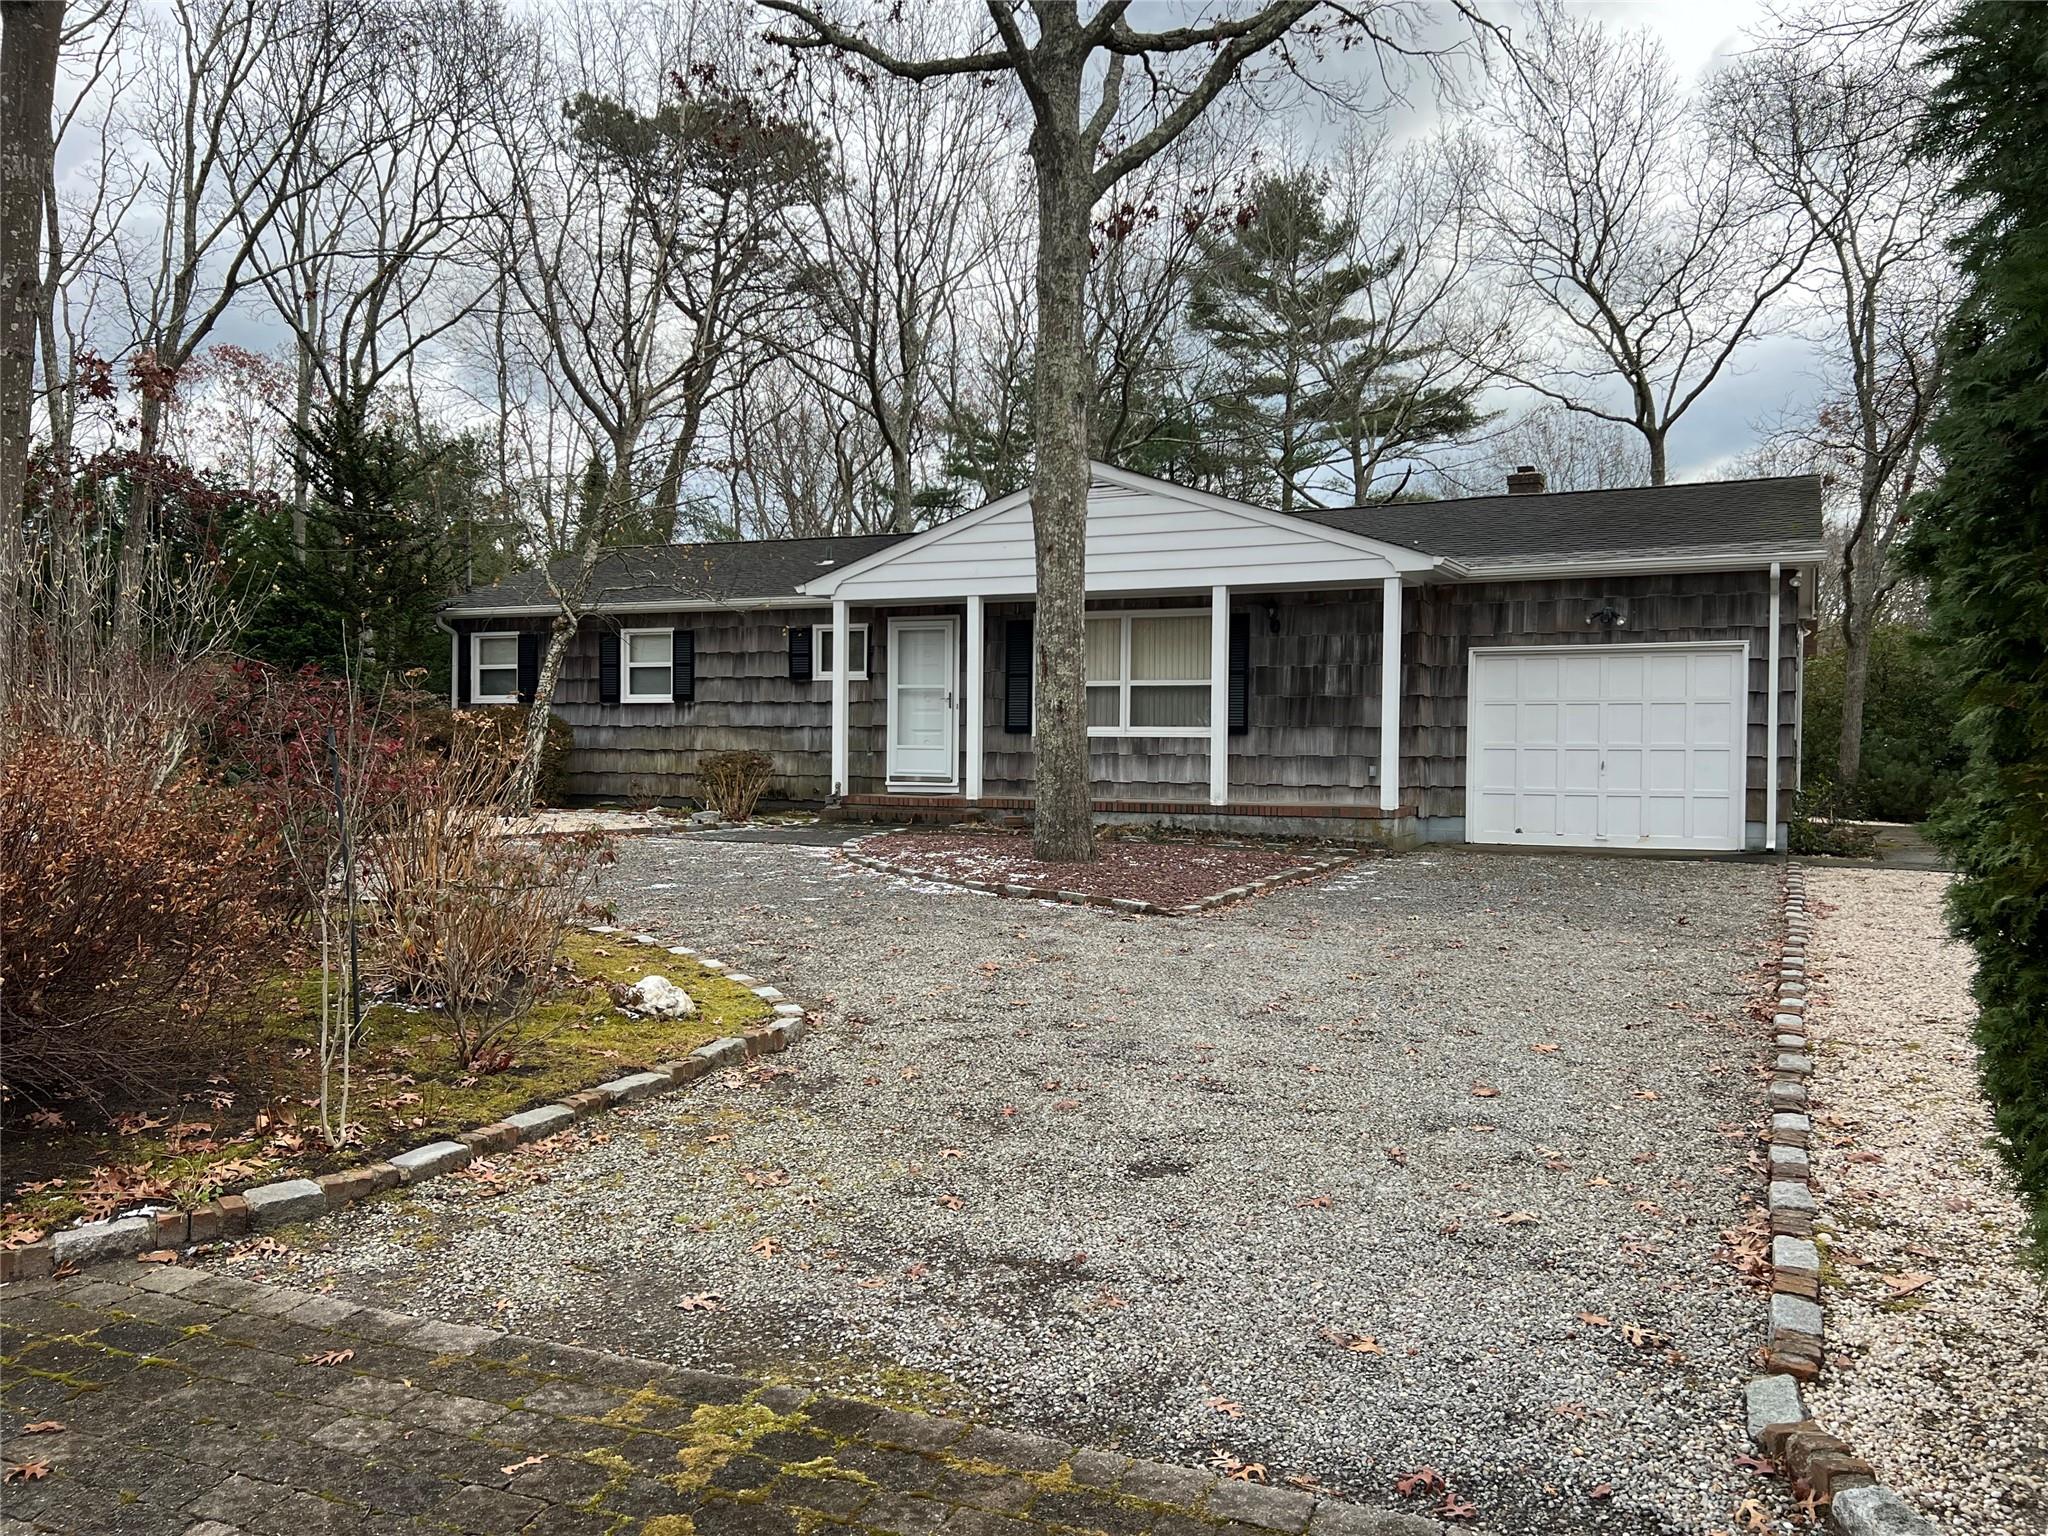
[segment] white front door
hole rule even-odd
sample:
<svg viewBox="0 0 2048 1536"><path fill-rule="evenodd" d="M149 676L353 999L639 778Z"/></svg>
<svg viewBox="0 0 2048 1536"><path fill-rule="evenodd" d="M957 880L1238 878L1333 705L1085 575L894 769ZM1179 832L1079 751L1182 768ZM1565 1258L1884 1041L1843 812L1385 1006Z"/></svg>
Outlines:
<svg viewBox="0 0 2048 1536"><path fill-rule="evenodd" d="M887 777L891 788L955 788L958 774L957 631L955 618L891 619L885 663L888 675L888 736Z"/></svg>
<svg viewBox="0 0 2048 1536"><path fill-rule="evenodd" d="M1748 695L1747 650L1741 645L1588 645L1555 650L1475 650L1471 657L1466 837L1472 842L1591 847L1726 850L1744 847Z"/></svg>

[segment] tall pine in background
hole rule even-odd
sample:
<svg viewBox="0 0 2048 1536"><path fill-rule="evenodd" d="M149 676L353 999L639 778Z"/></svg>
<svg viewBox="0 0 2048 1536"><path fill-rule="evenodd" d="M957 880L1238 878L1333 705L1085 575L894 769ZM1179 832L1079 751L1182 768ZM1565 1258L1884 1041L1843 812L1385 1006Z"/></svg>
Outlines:
<svg viewBox="0 0 2048 1536"><path fill-rule="evenodd" d="M1949 901L1956 930L1977 949L1978 1036L1985 1087L2024 1194L2034 1203L2036 1241L2048 1246L2048 131L2048 6L1976 0L1956 13L1936 40L1935 63L1943 73L1927 131L1931 141L1963 150L1963 165L1954 192L1976 216L1957 249L1969 288L1948 343L1954 361L1946 401L1932 433L1946 467L1941 483L1916 509L1910 554L1929 581L1932 624L1964 701L1962 733L1970 754L1961 789L1935 826L1961 871Z"/></svg>

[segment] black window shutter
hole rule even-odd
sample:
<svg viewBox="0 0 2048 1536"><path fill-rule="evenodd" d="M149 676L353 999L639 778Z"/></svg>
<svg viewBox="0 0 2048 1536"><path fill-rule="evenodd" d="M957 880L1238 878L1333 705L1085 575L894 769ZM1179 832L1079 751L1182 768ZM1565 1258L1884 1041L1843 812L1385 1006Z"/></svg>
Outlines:
<svg viewBox="0 0 2048 1536"><path fill-rule="evenodd" d="M472 701L471 635L466 631L461 631L457 637L456 673L457 697L459 705L469 705Z"/></svg>
<svg viewBox="0 0 2048 1536"><path fill-rule="evenodd" d="M693 701L695 689L694 631L685 629L672 630L672 697L675 702L684 703Z"/></svg>
<svg viewBox="0 0 2048 1536"><path fill-rule="evenodd" d="M621 700L621 635L616 629L605 628L598 631L599 701L604 704L618 704Z"/></svg>
<svg viewBox="0 0 2048 1536"><path fill-rule="evenodd" d="M814 678L812 631L809 625L794 624L788 628L789 662L789 675L792 681L809 682Z"/></svg>
<svg viewBox="0 0 2048 1536"><path fill-rule="evenodd" d="M1250 640L1250 614L1243 612L1230 615L1228 653L1228 733L1241 735L1249 732Z"/></svg>
<svg viewBox="0 0 2048 1536"><path fill-rule="evenodd" d="M538 692L541 654L541 634L525 630L519 634L517 649L517 694L521 703L531 703Z"/></svg>
<svg viewBox="0 0 2048 1536"><path fill-rule="evenodd" d="M1010 619L1005 623L1005 653L1004 657L1005 703L1004 728L1007 733L1029 735L1032 730L1033 624L1031 619Z"/></svg>

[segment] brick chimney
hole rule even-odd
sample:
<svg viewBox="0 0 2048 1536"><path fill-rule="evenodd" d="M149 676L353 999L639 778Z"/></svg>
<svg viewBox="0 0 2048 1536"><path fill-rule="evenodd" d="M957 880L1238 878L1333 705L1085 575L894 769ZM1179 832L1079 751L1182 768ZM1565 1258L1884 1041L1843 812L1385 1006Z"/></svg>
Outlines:
<svg viewBox="0 0 2048 1536"><path fill-rule="evenodd" d="M1532 465L1521 465L1506 477L1507 492L1512 495L1530 495L1543 493L1546 487L1546 475Z"/></svg>

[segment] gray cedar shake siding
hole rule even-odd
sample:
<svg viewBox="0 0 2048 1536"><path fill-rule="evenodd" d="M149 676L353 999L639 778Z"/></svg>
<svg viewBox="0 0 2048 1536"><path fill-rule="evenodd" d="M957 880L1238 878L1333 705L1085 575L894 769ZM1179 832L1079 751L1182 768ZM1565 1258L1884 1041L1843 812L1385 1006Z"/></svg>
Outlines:
<svg viewBox="0 0 2048 1536"><path fill-rule="evenodd" d="M1101 737L1090 743L1098 799L1215 815L1241 808L1336 811L1353 831L1381 816L1382 604L1389 584L1401 589L1397 835L1454 840L1465 832L1469 678L1477 649L1746 646L1748 688L1744 818L1751 847L1761 844L1773 757L1779 791L1773 822L1789 820L1796 782L1802 646L1822 550L1819 480L1810 477L1309 510L1292 517L1096 464L1088 509L1090 610L1209 608L1219 589L1242 628L1243 730L1230 733L1226 783L1211 784L1209 735ZM1006 662L1012 620L1029 616L1035 565L1028 496L1020 492L918 534L651 547L607 552L594 575L554 704L574 732L570 792L589 797L686 799L704 753L758 748L772 761L771 799L819 803L832 795L832 682L791 673L791 632L830 624L835 601L868 633L868 677L847 684L846 791L858 800L886 800L889 619L934 614L962 619L971 593L983 604L981 794L990 801L1021 802L1033 791L1031 738L1014 724ZM695 646L695 692L686 702L602 703L599 633L624 628L689 630ZM443 621L460 633L546 630L551 605L544 577L534 572L450 600ZM1770 566L1781 568L1777 677L1770 678ZM1514 671L1546 687L1542 667Z"/></svg>
<svg viewBox="0 0 2048 1536"><path fill-rule="evenodd" d="M790 679L788 628L829 623L829 608L649 612L586 621L572 642L556 697L556 711L575 730L568 788L575 796L674 799L692 794L697 758L710 752L755 748L771 756L774 799L822 801L829 789L829 682ZM1437 584L1406 590L1403 621L1402 800L1424 820L1426 834L1455 836L1464 812L1466 693L1470 647L1747 641L1751 676L1746 820L1761 826L1766 783L1768 579L1759 571ZM1232 606L1249 616L1248 732L1231 737L1230 799L1237 804L1371 806L1377 796L1380 593L1292 593L1250 597ZM696 638L696 697L692 703L605 705L598 700L598 630L604 627L689 628ZM1099 798L1188 803L1191 812L1207 808L1207 742L1199 738L1098 738L1090 748ZM850 682L850 769L855 793L883 793L887 618L959 611L941 604L853 611L852 622L870 624L869 678ZM1027 604L991 602L987 607L984 690L985 795L1023 798L1032 792L1030 738L1005 731L1004 621L1031 613ZM1780 822L1790 815L1794 785L1800 595L1784 574L1779 677ZM460 619L455 626L471 633L547 628L544 618ZM1091 602L1091 609L1204 607L1194 598ZM1588 614L1611 603L1627 615L1619 630L1588 622Z"/></svg>

